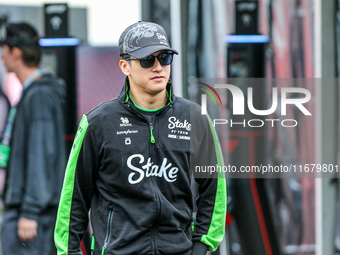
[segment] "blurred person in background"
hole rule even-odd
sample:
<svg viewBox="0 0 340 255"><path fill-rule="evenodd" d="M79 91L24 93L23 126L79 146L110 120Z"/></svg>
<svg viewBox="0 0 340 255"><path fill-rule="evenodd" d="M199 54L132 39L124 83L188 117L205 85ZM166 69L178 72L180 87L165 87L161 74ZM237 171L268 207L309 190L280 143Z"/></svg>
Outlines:
<svg viewBox="0 0 340 255"><path fill-rule="evenodd" d="M3 92L2 87L1 85L0 87L0 151L1 149L2 144L1 142L3 139L9 111L11 106L10 107L10 103L5 93ZM3 165L2 167L0 163L0 194L2 195L4 184L4 170ZM0 155L1 157L1 153Z"/></svg>
<svg viewBox="0 0 340 255"><path fill-rule="evenodd" d="M23 87L19 103L11 109L7 123L10 127L10 132L2 141L2 146L7 148L8 160L6 164L6 177L4 193L4 209L3 222L1 230L2 254L11 255L46 255L53 254L53 233L66 161L64 138L64 122L63 109L65 93L65 85L62 80L47 73L43 73L39 66L43 48L39 47L37 31L27 23L12 23L3 25L0 31L2 50L2 58L7 71L15 73Z"/></svg>
<svg viewBox="0 0 340 255"><path fill-rule="evenodd" d="M2 140L8 115L10 107L10 103L7 97L0 86L0 141Z"/></svg>
<svg viewBox="0 0 340 255"><path fill-rule="evenodd" d="M4 131L7 120L8 115L11 105L9 99L4 90L4 88L5 78L7 73L4 66L2 61L0 59L0 143L2 140ZM0 47L0 55L2 54L2 50Z"/></svg>

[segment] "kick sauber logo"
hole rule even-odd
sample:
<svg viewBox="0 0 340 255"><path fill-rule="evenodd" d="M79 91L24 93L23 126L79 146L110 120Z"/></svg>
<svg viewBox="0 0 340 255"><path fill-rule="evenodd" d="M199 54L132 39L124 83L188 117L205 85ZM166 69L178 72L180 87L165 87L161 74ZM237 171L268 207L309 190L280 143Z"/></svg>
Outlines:
<svg viewBox="0 0 340 255"><path fill-rule="evenodd" d="M132 124L130 123L128 118L126 117L122 117L120 118L121 122L120 127L125 127L132 126Z"/></svg>

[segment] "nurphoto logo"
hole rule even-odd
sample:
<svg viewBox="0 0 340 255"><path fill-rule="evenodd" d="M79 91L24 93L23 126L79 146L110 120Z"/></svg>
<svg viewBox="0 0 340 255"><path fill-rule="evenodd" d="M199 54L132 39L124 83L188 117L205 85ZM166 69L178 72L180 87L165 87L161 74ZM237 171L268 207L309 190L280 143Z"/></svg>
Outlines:
<svg viewBox="0 0 340 255"><path fill-rule="evenodd" d="M311 100L311 93L308 89L299 87L284 87L280 88L276 87L271 88L271 93L272 97L267 109L256 109L254 102L253 87L246 87L246 96L238 86L230 84L214 84L213 86L202 82L197 82L200 86L198 88L206 93L201 94L201 114L206 115L208 111L207 108L207 94L211 97L216 107L217 103L215 97L216 96L222 106L222 101L220 96L216 89L224 89L231 94L232 101L231 114L234 116L245 116L246 109L252 114L260 117L257 119L244 119L240 122L236 122L231 119L212 119L214 127L217 125L239 125L253 127L262 127L267 123L274 127L275 123L279 123L284 127L294 127L298 125L298 121L294 119L285 119L271 118L263 119L263 116L268 116L279 110L280 116L287 116L287 106L296 107L304 116L312 116L311 112L306 108L305 104Z"/></svg>

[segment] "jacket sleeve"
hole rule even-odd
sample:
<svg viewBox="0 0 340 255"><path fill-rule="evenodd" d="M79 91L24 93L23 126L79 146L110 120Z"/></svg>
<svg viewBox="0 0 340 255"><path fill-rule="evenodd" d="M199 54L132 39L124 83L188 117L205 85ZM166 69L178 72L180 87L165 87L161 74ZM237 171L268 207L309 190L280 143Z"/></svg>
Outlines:
<svg viewBox="0 0 340 255"><path fill-rule="evenodd" d="M94 137L88 123L87 117L84 115L79 125L74 142L72 147L67 165L59 206L54 236L56 246L58 251L58 255L81 255L80 244L81 241L88 228L88 212L90 208L93 186L93 177L94 169L97 169L97 164L95 142Z"/></svg>
<svg viewBox="0 0 340 255"><path fill-rule="evenodd" d="M198 134L194 134L195 139L200 142L191 141L195 147L191 161L191 168L194 174L194 178L198 184L197 212L194 226L193 241L193 254L197 255L206 254L207 250L215 251L223 239L225 230L225 222L227 206L226 199L227 196L225 175L221 172L216 171L219 167L224 168L223 156L220 144L215 130L208 115L204 121L204 125L199 125L199 129L194 132L198 132Z"/></svg>
<svg viewBox="0 0 340 255"><path fill-rule="evenodd" d="M28 137L26 142L25 169L25 184L20 211L20 216L37 221L41 212L45 210L52 202L56 203L60 193L61 187L61 179L64 174L56 171L64 171L64 169L57 169L55 159L62 160L65 155L57 155L58 151L56 148L59 146L58 135L59 133L55 124L54 109L59 106L51 104L57 104L56 100L51 100L51 96L45 91L34 88L32 88L31 93L25 100L28 107L25 112L25 117L27 121L26 126Z"/></svg>

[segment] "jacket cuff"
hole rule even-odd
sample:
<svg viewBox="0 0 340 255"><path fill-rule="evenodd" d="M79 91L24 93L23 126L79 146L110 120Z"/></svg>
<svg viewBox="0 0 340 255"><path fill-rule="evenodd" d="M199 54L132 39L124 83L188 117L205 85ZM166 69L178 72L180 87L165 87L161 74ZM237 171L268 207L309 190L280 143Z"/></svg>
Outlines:
<svg viewBox="0 0 340 255"><path fill-rule="evenodd" d="M32 220L37 221L38 221L38 217L39 218L37 214L22 212L21 212L19 216L20 217L21 217Z"/></svg>
<svg viewBox="0 0 340 255"><path fill-rule="evenodd" d="M192 254L195 255L206 255L208 250L208 246L201 242L194 242L192 248Z"/></svg>

